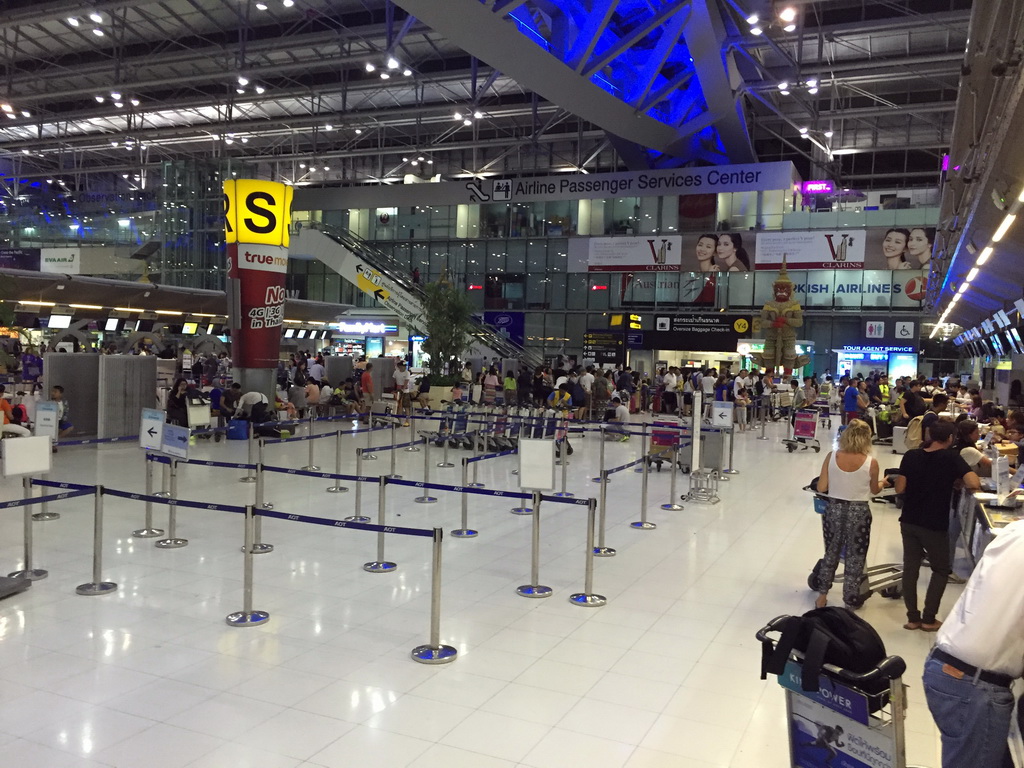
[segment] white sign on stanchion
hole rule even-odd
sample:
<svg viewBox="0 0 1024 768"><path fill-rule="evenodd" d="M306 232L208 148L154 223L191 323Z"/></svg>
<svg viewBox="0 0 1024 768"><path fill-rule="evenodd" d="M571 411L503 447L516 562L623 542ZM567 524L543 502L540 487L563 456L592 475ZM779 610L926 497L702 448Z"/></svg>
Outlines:
<svg viewBox="0 0 1024 768"><path fill-rule="evenodd" d="M188 459L188 451L191 434L189 428L169 424L165 424L162 433L162 440L160 451L165 454L177 458L184 459Z"/></svg>
<svg viewBox="0 0 1024 768"><path fill-rule="evenodd" d="M555 441L540 439L521 439L518 445L519 472L518 479L521 490L542 491L548 491L555 488Z"/></svg>
<svg viewBox="0 0 1024 768"><path fill-rule="evenodd" d="M34 432L36 436L45 436L56 442L58 436L59 412L59 404L53 401L39 402L36 406L35 412Z"/></svg>
<svg viewBox="0 0 1024 768"><path fill-rule="evenodd" d="M165 422L165 415L163 411L157 409L143 408L141 416L139 434L139 444L142 449L156 451L161 451L163 442L163 433Z"/></svg>
<svg viewBox="0 0 1024 768"><path fill-rule="evenodd" d="M5 477L30 474L36 475L49 472L52 467L52 459L51 438L45 434L33 437L8 438L0 441L0 455L2 455L3 473Z"/></svg>
<svg viewBox="0 0 1024 768"><path fill-rule="evenodd" d="M715 401L712 405L712 426L729 429L733 422L734 403L729 401Z"/></svg>

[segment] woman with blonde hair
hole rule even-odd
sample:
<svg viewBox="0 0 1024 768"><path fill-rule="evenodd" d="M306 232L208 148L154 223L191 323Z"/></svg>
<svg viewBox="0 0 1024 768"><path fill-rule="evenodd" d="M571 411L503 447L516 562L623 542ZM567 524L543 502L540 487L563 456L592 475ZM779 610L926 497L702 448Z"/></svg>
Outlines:
<svg viewBox="0 0 1024 768"><path fill-rule="evenodd" d="M825 554L818 570L815 587L819 595L814 606L824 608L841 554L845 551L843 595L847 608L856 608L861 604L860 585L869 545L872 518L869 503L871 497L888 485L888 479L879 480L878 462L869 455L872 443L871 427L862 419L852 419L840 437L838 450L825 457L818 480L817 492L829 498L823 518Z"/></svg>

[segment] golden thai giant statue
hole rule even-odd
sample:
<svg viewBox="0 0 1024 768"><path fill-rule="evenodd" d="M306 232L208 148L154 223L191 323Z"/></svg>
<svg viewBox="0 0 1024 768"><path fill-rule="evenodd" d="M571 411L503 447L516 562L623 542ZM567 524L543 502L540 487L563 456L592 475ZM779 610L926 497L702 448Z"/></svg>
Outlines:
<svg viewBox="0 0 1024 768"><path fill-rule="evenodd" d="M785 375L789 376L795 368L802 367L811 361L808 355L796 355L796 329L803 326L802 308L799 302L793 298L794 285L788 276L784 255L779 275L773 284L773 299L764 305L760 314L760 327L765 339L763 353L751 355L755 361L772 373L776 372L781 367Z"/></svg>

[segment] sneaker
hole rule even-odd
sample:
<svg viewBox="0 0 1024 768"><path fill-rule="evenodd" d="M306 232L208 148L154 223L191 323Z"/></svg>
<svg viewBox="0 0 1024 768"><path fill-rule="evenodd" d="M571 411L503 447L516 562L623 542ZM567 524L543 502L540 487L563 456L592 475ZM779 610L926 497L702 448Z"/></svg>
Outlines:
<svg viewBox="0 0 1024 768"><path fill-rule="evenodd" d="M620 442L627 442L630 440L630 436L626 435L622 437L621 436Z"/></svg>
<svg viewBox="0 0 1024 768"><path fill-rule="evenodd" d="M405 421L402 425L403 427L407 427L411 426L410 422L409 421Z"/></svg>
<svg viewBox="0 0 1024 768"><path fill-rule="evenodd" d="M960 576L955 573L950 573L947 579L947 582L953 584L965 584L967 580Z"/></svg>

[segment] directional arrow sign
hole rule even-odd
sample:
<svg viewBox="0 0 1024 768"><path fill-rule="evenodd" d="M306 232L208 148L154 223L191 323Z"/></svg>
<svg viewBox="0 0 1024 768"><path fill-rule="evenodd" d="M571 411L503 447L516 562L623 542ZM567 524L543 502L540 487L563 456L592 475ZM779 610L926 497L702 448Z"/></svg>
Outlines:
<svg viewBox="0 0 1024 768"><path fill-rule="evenodd" d="M385 302L390 298L390 291L382 287L383 279L381 275L374 269L359 265L360 269L357 270L357 284L360 290L367 294L372 295L380 301Z"/></svg>
<svg viewBox="0 0 1024 768"><path fill-rule="evenodd" d="M157 451L161 450L165 416L163 411L156 409L142 409L139 437L140 447L144 449Z"/></svg>

